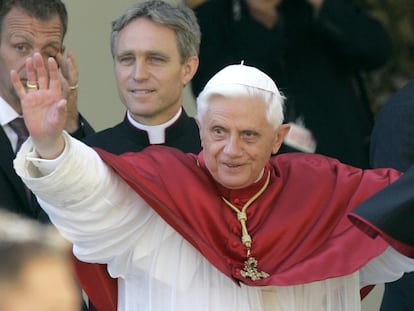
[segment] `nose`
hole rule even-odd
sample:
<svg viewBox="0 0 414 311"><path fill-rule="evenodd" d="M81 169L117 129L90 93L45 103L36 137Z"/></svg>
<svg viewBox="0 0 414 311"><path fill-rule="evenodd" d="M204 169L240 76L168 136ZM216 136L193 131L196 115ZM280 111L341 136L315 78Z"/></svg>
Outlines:
<svg viewBox="0 0 414 311"><path fill-rule="evenodd" d="M223 151L225 153L229 156L240 156L243 150L241 142L238 136L234 135L230 135L227 141Z"/></svg>
<svg viewBox="0 0 414 311"><path fill-rule="evenodd" d="M137 59L135 63L134 69L133 76L136 81L140 81L144 80L148 78L148 69L145 62L141 60Z"/></svg>

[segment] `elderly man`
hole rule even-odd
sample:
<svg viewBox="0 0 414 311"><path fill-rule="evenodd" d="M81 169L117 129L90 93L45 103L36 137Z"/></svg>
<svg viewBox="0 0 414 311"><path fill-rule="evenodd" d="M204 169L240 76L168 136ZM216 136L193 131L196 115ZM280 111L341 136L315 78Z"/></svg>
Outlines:
<svg viewBox="0 0 414 311"><path fill-rule="evenodd" d="M278 149L290 127L283 124L283 97L272 80L256 68L243 65L232 65L217 73L207 84L197 100L197 118L203 150L198 156L166 147L152 146L138 153L129 153L117 156L98 149L93 150L63 132L65 100L61 98L56 62L52 59L48 60L49 79L41 62L35 62L28 66L30 77L38 81L40 89L26 91L14 71L11 75L17 92L21 98L26 122L32 136L23 147L15 162L17 172L37 195L43 207L64 236L74 244L74 254L83 261L107 263L110 274L118 279L118 310L360 310L360 289L366 286L397 279L405 272L414 270L414 260L397 251L380 236L373 239L353 225L347 218L352 209L373 194L398 178L400 173L390 168L366 171L345 165L334 159L318 155L288 154L271 157ZM407 246L405 255L414 255L412 248Z"/></svg>

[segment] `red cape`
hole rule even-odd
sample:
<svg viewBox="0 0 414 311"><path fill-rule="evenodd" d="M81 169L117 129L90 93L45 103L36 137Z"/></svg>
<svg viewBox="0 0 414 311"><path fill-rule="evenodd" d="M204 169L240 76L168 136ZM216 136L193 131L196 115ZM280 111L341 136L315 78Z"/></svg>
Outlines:
<svg viewBox="0 0 414 311"><path fill-rule="evenodd" d="M259 262L258 269L271 274L268 278L255 281L244 278L240 275L245 257L245 249L240 240L240 225L235 214L220 198L224 196L236 205L245 203L262 185L263 180L245 190L228 190L214 182L203 163L202 153L198 156L183 153L173 148L152 146L139 153L128 153L120 156L96 149L100 156L164 219L218 269L236 282L242 282L251 286L301 284L349 274L357 270L384 251L388 244L381 238L373 239L354 226L347 217L351 210L361 202L399 177L401 173L392 169L362 170L342 164L336 160L318 155L300 154L286 154L272 157L267 168L271 173L270 183L266 190L248 209L248 230L253 239L252 254ZM77 262L78 276L82 286L99 311L116 310L116 280L110 279L103 266Z"/></svg>

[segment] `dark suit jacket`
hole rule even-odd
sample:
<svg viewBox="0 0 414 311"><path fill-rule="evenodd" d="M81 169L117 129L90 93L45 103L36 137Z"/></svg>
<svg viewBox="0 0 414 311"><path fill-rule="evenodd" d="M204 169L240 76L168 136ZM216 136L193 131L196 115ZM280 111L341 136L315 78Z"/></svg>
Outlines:
<svg viewBox="0 0 414 311"><path fill-rule="evenodd" d="M82 262L74 258L75 268L81 286L87 294L91 303L90 311L98 310L101 311L116 311L117 307L117 296L112 294L117 292L117 280L110 277L108 273L105 265L93 264ZM146 132L133 127L125 116L124 121L111 128L107 129L90 136L84 140L87 144L93 147L97 147L118 155L127 152L139 152L150 145ZM176 122L166 129L166 141L164 145L176 148L186 152L198 154L201 149L201 145L198 127L194 119L189 117L184 110Z"/></svg>
<svg viewBox="0 0 414 311"><path fill-rule="evenodd" d="M370 160L372 167L392 167L405 172L414 162L414 80L412 80L390 98L377 115L371 139L371 145Z"/></svg>
<svg viewBox="0 0 414 311"><path fill-rule="evenodd" d="M376 194L355 209L355 213L359 214L370 221L375 225L393 238L414 246L414 125L414 81L412 81L397 93L386 103L378 114L372 136L373 145L372 146L371 159L373 167L393 167L405 172L405 174L392 184ZM381 202L381 209L375 208Z"/></svg>
<svg viewBox="0 0 414 311"><path fill-rule="evenodd" d="M26 189L23 183L16 173L13 167L13 161L15 156L10 142L2 127L0 127L0 146L1 150L0 155L0 207L1 207L24 216L44 222L50 222L47 216L43 211L33 195L32 201L30 202L26 193ZM81 117L81 123L82 125L72 136L79 139L95 132L94 131L87 121Z"/></svg>
<svg viewBox="0 0 414 311"><path fill-rule="evenodd" d="M371 139L371 145L370 160L371 164L374 168L381 167L392 167L405 172L410 166L414 164L414 80L412 80L390 98L377 115ZM385 288L380 311L414 311L414 297L412 294L414 290L414 273L408 273L398 280L394 282L385 284ZM397 237L403 237L403 234L414 237L414 201L407 201L404 208L400 208L397 213L389 214L385 216L380 213L381 218L390 217L385 220L378 219L379 223L385 222L381 227ZM403 199L404 195L395 193L388 194L386 199L392 200L396 203ZM407 194L414 192L413 188L413 184L406 183L407 189ZM397 229L400 231L405 229L408 232L393 232ZM399 192L403 191L402 187Z"/></svg>

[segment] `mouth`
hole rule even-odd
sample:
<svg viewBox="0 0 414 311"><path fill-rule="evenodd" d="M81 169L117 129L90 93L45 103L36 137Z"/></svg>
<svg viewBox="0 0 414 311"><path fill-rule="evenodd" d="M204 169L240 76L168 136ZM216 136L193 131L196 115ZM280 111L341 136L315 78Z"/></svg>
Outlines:
<svg viewBox="0 0 414 311"><path fill-rule="evenodd" d="M151 89L133 89L129 91L132 93L138 95L145 95L150 94L155 92L155 90Z"/></svg>
<svg viewBox="0 0 414 311"><path fill-rule="evenodd" d="M227 163L223 163L226 167L231 168L238 168L242 166L241 164Z"/></svg>

